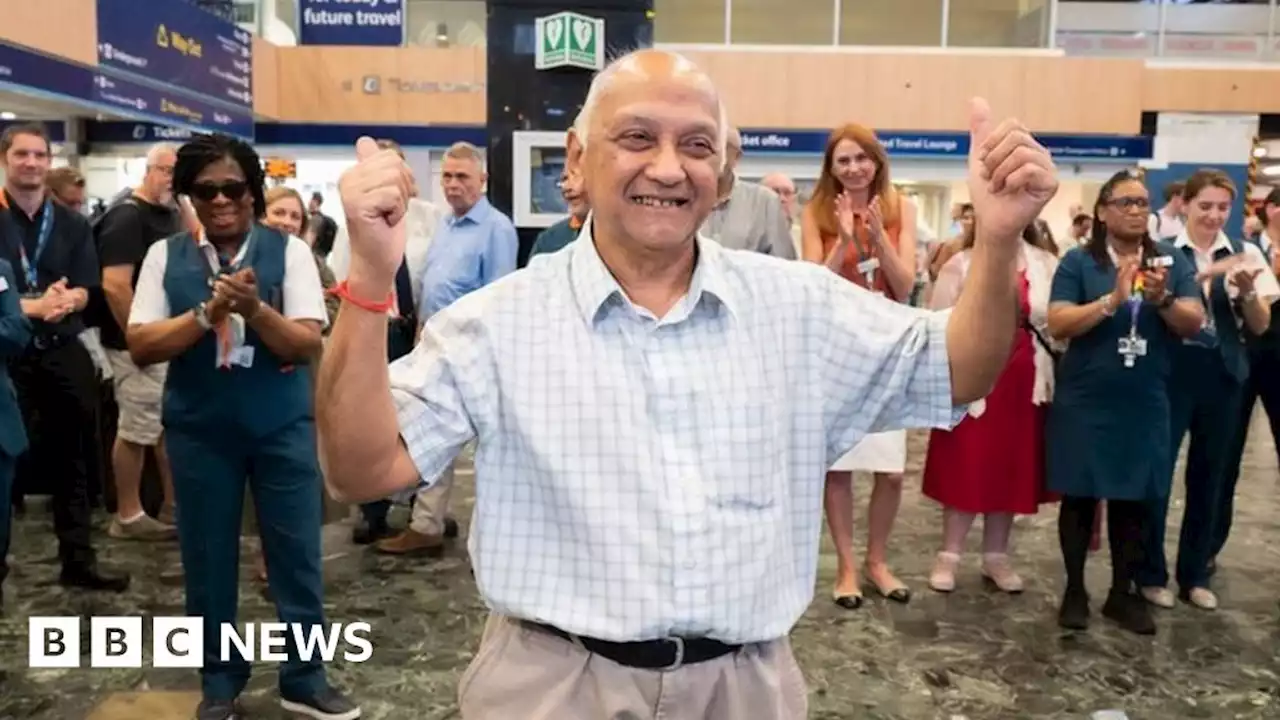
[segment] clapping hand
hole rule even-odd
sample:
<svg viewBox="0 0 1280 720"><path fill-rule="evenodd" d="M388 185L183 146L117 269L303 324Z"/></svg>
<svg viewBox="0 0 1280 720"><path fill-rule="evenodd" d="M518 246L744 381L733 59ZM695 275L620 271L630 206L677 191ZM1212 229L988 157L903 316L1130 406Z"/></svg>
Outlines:
<svg viewBox="0 0 1280 720"><path fill-rule="evenodd" d="M880 200L880 197L874 197L869 204L866 218L866 222L873 242L881 242L885 237L883 218L883 212Z"/></svg>
<svg viewBox="0 0 1280 720"><path fill-rule="evenodd" d="M230 312L234 312L247 319L252 319L261 308L261 301L256 284L256 276L251 268L246 268L235 273L220 276L215 283L214 292L214 300L224 302L228 307Z"/></svg>
<svg viewBox="0 0 1280 720"><path fill-rule="evenodd" d="M1139 265L1136 258L1128 258L1120 260L1117 267L1116 284L1111 295L1110 306L1112 311L1121 306L1127 301L1132 293L1134 280L1139 271Z"/></svg>
<svg viewBox="0 0 1280 720"><path fill-rule="evenodd" d="M1047 149L1037 142L1023 124L1010 118L998 124L991 118L991 109L985 100L978 98L972 101L970 115L971 138L968 177L971 200L974 206L978 241L1001 244L1008 248L1021 246L1023 230L1032 223L1056 193L1059 185L1054 164Z"/></svg>
<svg viewBox="0 0 1280 720"><path fill-rule="evenodd" d="M841 241L847 243L855 242L856 223L858 222L858 215L854 209L852 198L847 193L841 192L836 199L836 216L838 229L841 237Z"/></svg>
<svg viewBox="0 0 1280 720"><path fill-rule="evenodd" d="M1142 271L1143 285L1143 296L1147 302L1158 303L1164 300L1167 293L1167 268L1156 268Z"/></svg>
<svg viewBox="0 0 1280 720"><path fill-rule="evenodd" d="M53 323L59 322L75 310L76 303L74 297L67 287L67 278L62 278L49 286L40 298L41 308L40 317L43 321Z"/></svg>
<svg viewBox="0 0 1280 720"><path fill-rule="evenodd" d="M1255 281L1262 271L1262 268L1244 268L1235 272L1231 275L1229 280L1230 284L1236 287L1240 297L1251 296L1255 291Z"/></svg>

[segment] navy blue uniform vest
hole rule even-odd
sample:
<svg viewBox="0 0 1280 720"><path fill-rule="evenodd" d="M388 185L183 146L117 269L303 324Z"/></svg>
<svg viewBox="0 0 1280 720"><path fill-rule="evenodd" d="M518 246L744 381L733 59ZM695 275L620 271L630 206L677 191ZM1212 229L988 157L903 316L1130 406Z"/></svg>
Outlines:
<svg viewBox="0 0 1280 720"><path fill-rule="evenodd" d="M1222 358L1224 368L1228 375L1241 384L1247 379L1249 370L1248 357L1240 329L1228 295L1225 276L1220 275L1212 281L1210 298L1204 298L1207 312L1211 313L1216 331L1216 347ZM1214 262L1244 251L1244 245L1239 240L1231 240L1231 251L1221 249L1214 254ZM1184 344L1179 347L1178 352L1203 352L1204 348ZM1182 248L1194 264L1194 250L1189 245Z"/></svg>
<svg viewBox="0 0 1280 720"><path fill-rule="evenodd" d="M245 344L255 348L251 367L217 367L217 334L208 331L197 343L169 363L163 401L163 422L166 427L202 431L235 427L255 438L266 436L298 420L311 417L313 410L308 374L279 361L253 329L246 327ZM206 255L188 232L169 237L167 265L163 285L169 301L171 317L178 317L212 298L211 279L213 275ZM287 236L262 226L254 226L241 267L253 267L262 301L282 313Z"/></svg>

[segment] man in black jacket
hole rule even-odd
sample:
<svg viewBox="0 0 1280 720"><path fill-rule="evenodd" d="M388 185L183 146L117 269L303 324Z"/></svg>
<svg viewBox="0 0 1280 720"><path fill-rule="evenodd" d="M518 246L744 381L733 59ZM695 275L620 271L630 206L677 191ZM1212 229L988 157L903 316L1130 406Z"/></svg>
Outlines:
<svg viewBox="0 0 1280 720"><path fill-rule="evenodd" d="M32 322L32 342L13 364L13 378L29 431L34 439L32 456L52 490L55 527L62 566L60 582L67 586L123 592L129 585L128 576L114 577L99 572L92 546L88 467L90 453L95 453L98 393L95 365L78 336L86 329L81 315L89 300L89 289L99 285L99 270L88 220L52 201L44 187L51 160L50 140L41 125L14 125L0 134L0 154L3 158L6 178L0 220L0 255L16 270L21 309Z"/></svg>

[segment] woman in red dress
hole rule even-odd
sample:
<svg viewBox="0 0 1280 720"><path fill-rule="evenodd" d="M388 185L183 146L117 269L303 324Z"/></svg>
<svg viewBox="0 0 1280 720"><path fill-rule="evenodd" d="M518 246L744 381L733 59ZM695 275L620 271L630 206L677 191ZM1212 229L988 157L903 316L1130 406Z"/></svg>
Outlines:
<svg viewBox="0 0 1280 720"><path fill-rule="evenodd" d="M1009 360L992 393L970 408L970 415L951 431L934 430L930 437L924 477L924 494L943 505L943 543L930 577L930 588L945 593L955 589L955 575L969 530L978 514L984 515L982 576L1003 592L1021 593L1024 583L1009 563L1008 545L1015 514L1036 514L1039 504L1048 500L1044 492L1044 419L1052 393L1053 361L1044 341L1050 341L1046 326L1049 292L1057 262L1056 251L1046 248L1034 226L1024 232L1025 243L1020 262L1020 312L1024 319ZM974 239L971 229L964 239L964 249L942 266L930 303L936 310L953 305L963 284Z"/></svg>

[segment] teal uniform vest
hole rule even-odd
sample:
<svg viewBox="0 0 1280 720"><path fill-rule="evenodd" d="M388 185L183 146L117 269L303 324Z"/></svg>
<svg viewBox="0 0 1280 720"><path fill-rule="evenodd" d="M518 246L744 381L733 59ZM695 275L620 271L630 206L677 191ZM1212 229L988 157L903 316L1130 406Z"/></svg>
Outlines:
<svg viewBox="0 0 1280 720"><path fill-rule="evenodd" d="M1175 366L1177 353L1203 352L1209 348L1216 348L1221 357L1226 373L1237 382L1242 383L1247 379L1249 370L1248 355L1227 291L1226 278L1220 275L1212 281L1210 298L1204 298L1207 312L1211 313L1216 333L1213 337L1202 333L1195 338L1196 344L1182 344L1175 353ZM1238 240L1231 240L1232 248L1230 252L1220 249L1214 256L1214 262L1244 251L1244 245ZM1194 264L1194 251L1190 246L1182 248Z"/></svg>
<svg viewBox="0 0 1280 720"><path fill-rule="evenodd" d="M245 327L245 345L254 347L252 366L219 367L217 363L218 338L214 331L207 332L195 345L170 361L163 397L163 423L165 427L198 432L237 429L255 439L265 437L301 419L312 418L313 408L308 373L278 360L252 328ZM171 318L179 316L212 299L212 281L215 275L204 252L189 232L168 238L168 256L163 285L169 301ZM282 313L287 236L257 224L250 234L241 268L251 267L255 272L260 298L275 310Z"/></svg>

